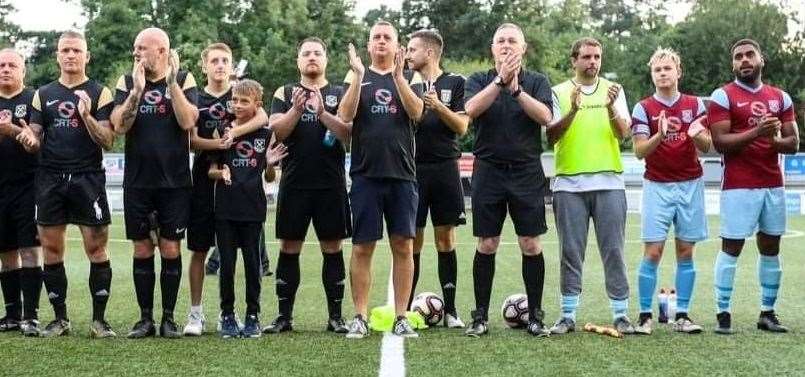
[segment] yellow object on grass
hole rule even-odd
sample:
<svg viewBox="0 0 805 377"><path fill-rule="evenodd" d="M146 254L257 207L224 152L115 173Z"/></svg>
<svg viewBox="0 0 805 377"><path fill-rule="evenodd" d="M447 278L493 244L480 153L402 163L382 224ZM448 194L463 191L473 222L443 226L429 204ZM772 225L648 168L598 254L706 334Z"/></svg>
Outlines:
<svg viewBox="0 0 805 377"><path fill-rule="evenodd" d="M389 305L372 308L369 317L369 326L371 330L382 332L388 332L392 330L395 318L395 312L393 306ZM406 316L411 325L415 329L424 329L428 327L420 313L410 312L406 312Z"/></svg>

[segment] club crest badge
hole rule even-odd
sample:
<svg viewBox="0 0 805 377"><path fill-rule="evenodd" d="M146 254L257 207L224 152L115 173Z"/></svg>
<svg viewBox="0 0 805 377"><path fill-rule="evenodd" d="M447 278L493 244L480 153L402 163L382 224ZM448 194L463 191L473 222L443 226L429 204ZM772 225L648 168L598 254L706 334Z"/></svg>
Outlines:
<svg viewBox="0 0 805 377"><path fill-rule="evenodd" d="M337 101L338 103L337 97L334 95L326 95L325 98L325 105L329 107L333 107L337 106Z"/></svg>
<svg viewBox="0 0 805 377"><path fill-rule="evenodd" d="M14 116L17 118L24 118L27 112L27 105L25 104L20 104L15 107Z"/></svg>
<svg viewBox="0 0 805 377"><path fill-rule="evenodd" d="M768 103L770 111L775 113L780 111L780 105L778 100L770 100Z"/></svg>
<svg viewBox="0 0 805 377"><path fill-rule="evenodd" d="M682 113L682 121L685 123L691 123L693 119L693 111L691 110L683 110Z"/></svg>
<svg viewBox="0 0 805 377"><path fill-rule="evenodd" d="M261 139L255 139L254 142L254 151L258 153L262 153L265 149L265 139L259 138Z"/></svg>
<svg viewBox="0 0 805 377"><path fill-rule="evenodd" d="M440 91L440 99L444 104L448 104L451 102L452 96L452 90L448 89L444 89Z"/></svg>

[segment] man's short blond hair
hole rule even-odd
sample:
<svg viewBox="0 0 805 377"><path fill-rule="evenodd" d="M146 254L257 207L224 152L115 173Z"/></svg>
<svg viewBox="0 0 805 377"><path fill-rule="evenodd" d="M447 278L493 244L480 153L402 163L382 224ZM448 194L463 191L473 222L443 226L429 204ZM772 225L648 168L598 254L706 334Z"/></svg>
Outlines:
<svg viewBox="0 0 805 377"><path fill-rule="evenodd" d="M681 69L681 59L678 53L674 50L670 48L658 47L652 55L649 60L648 65L650 67L655 64L661 60L665 59L669 59L675 64L677 69Z"/></svg>
<svg viewBox="0 0 805 377"><path fill-rule="evenodd" d="M206 65L208 55L211 51L216 50L224 52L231 56L232 56L232 51L230 47L224 43L216 42L218 43L213 43L209 45L202 51L201 56L201 63Z"/></svg>

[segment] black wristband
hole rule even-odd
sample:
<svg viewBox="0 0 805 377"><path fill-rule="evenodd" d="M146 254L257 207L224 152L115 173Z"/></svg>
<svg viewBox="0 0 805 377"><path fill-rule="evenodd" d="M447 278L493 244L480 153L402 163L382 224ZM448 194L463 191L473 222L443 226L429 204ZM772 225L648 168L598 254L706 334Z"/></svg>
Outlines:
<svg viewBox="0 0 805 377"><path fill-rule="evenodd" d="M514 98L518 98L521 93L522 93L522 89L518 87L515 91L511 93L511 96Z"/></svg>

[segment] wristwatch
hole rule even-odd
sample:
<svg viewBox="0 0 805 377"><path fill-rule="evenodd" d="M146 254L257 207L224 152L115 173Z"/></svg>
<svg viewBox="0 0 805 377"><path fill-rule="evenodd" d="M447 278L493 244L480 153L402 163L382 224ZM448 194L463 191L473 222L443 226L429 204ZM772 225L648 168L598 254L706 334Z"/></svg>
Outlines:
<svg viewBox="0 0 805 377"><path fill-rule="evenodd" d="M502 77L502 76L499 75L494 78L493 83L499 87L504 87L508 84L506 83L505 83Z"/></svg>

